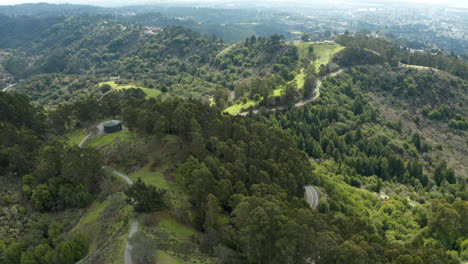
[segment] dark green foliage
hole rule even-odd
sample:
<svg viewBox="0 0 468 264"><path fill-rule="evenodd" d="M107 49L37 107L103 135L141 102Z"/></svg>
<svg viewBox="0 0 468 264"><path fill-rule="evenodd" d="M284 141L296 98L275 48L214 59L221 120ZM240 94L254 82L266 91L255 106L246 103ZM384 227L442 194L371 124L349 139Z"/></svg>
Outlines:
<svg viewBox="0 0 468 264"><path fill-rule="evenodd" d="M314 89L316 88L317 79L315 75L309 73L306 77L304 81L303 90L303 98L306 99L312 96L313 96Z"/></svg>
<svg viewBox="0 0 468 264"><path fill-rule="evenodd" d="M26 16L22 16L12 17L6 15L2 12L0 15L0 21L2 21L0 27L0 31L2 38L0 41L0 48L4 49L7 48L15 48L22 45L26 42L30 41L39 36L41 32L45 30L51 26L64 20L64 17L59 17L55 16L40 18L35 18Z"/></svg>
<svg viewBox="0 0 468 264"><path fill-rule="evenodd" d="M466 250L460 241L466 240L466 181L457 182L454 171L443 162L434 167L425 138L418 133L402 136L402 124L387 122L371 101L369 92L379 92L399 98L411 98L424 115L434 120L447 121L452 129L464 130L463 104L443 104L467 89L465 81L434 72L397 68L401 52L391 43L361 35L356 36L342 35L336 40L348 47L335 60L342 66L373 64L351 68L337 77L324 79L320 98L303 107L248 117L222 115L217 108L193 99L145 99L145 93L138 88L112 93L109 85L95 86L109 76L122 76L117 82L164 90L166 96L177 95L213 98L219 109L229 106L229 90L235 90L238 100L261 99L260 105L266 107L279 104L292 106L299 98L311 98L318 74L306 65L304 86L299 89L291 82L298 67L296 47L284 44L283 36L252 37L227 49L221 42L180 27L168 27L154 35L145 33L140 26L128 25L126 29L113 22L96 28L97 17L69 18L51 28L32 46L27 44L20 50L33 59L14 56L7 58L5 67L18 77L43 72L49 73L30 78L17 87L41 104L69 102L44 113L30 105L24 98L0 93L0 173L16 174L23 179L23 194L36 211L56 211L87 206L98 194L102 175L102 160L96 150L69 146L49 139L75 128L83 128L102 117L120 115L129 129L149 139L171 134L179 141L181 159L170 176L176 186L187 193L193 210L178 216L203 232L199 240L201 250L229 262L274 263L451 263L455 261L446 250ZM70 239L62 236L64 225L36 222L19 238L0 245L0 254L7 263L74 263L87 254L87 239L79 233ZM137 211L147 212L167 208L166 191L138 180L125 192ZM362 188L379 193L398 183L416 192L446 196L448 201L435 199L428 205L415 205L415 201L395 197L383 202ZM153 262L157 246L151 238L137 233L131 241L139 262ZM321 193L318 211L311 210L303 200L304 185L315 184ZM117 146L119 150L130 152L126 163L118 160L119 164L130 167L143 162L128 143ZM284 85L283 98L271 99L272 90ZM194 252L190 242L180 244L180 250L186 253ZM337 65L320 67L321 77ZM427 202L422 198L407 197L422 203ZM453 67L462 63L449 61ZM425 174L433 172L431 179Z"/></svg>
<svg viewBox="0 0 468 264"><path fill-rule="evenodd" d="M134 207L136 211L141 212L149 212L162 209L167 206L166 201L166 189L160 189L153 185L148 185L142 182L141 178L137 178L139 179L127 189L125 193L128 197L130 202Z"/></svg>
<svg viewBox="0 0 468 264"><path fill-rule="evenodd" d="M80 101L85 94L100 98L110 87L96 89L96 84L113 76L127 79L140 86L163 91L175 96L192 97L217 97L218 107L227 107L228 98L215 92L227 89L234 90L235 86L242 80L274 73L287 80L293 79L297 58L297 51L295 47L284 43L284 37L277 35L252 39L245 45L234 44L231 48L223 44L215 38L203 36L188 29L180 27L167 27L156 34L147 34L141 26L133 25L122 26L110 21L104 25L100 16L78 16L56 24L44 31L41 37L36 37L34 42L25 43L24 48L20 48L15 55L8 59L6 64L17 79L32 76L20 84L14 90L25 93L40 104L50 104L54 105L67 101ZM72 78L68 78L69 74L77 74ZM257 93L251 93L252 98Z"/></svg>
<svg viewBox="0 0 468 264"><path fill-rule="evenodd" d="M468 119L460 115L456 115L455 119L450 120L448 124L449 127L455 129L464 130L468 130Z"/></svg>
<svg viewBox="0 0 468 264"><path fill-rule="evenodd" d="M465 80L468 80L468 65L465 61L447 56L435 54L428 52L417 52L411 53L407 52L402 55L402 62L409 64L419 65L438 69L446 71Z"/></svg>
<svg viewBox="0 0 468 264"><path fill-rule="evenodd" d="M58 262L65 264L71 264L75 263L86 255L88 250L88 242L86 238L83 234L75 234L72 239L64 241L57 245L56 256Z"/></svg>
<svg viewBox="0 0 468 264"><path fill-rule="evenodd" d="M5 250L4 255L4 259L6 263L10 264L21 263L21 254L25 249L25 245L19 242L14 242Z"/></svg>
<svg viewBox="0 0 468 264"><path fill-rule="evenodd" d="M429 221L428 226L431 228L433 236L438 239L448 248L456 248L455 241L464 238L468 235L468 230L467 226L468 222L467 217L468 207L466 202L462 201L458 201L453 203L449 203L444 200L439 200L435 199L431 203L429 214Z"/></svg>
<svg viewBox="0 0 468 264"><path fill-rule="evenodd" d="M92 199L92 195L99 191L99 184L103 176L102 168L102 161L100 156L96 150L87 148L81 149L76 146L70 147L66 147L57 142L55 142L41 151L37 160L37 168L32 175L25 175L23 178L23 191L26 197L32 201L36 210L40 211L61 210L68 208L85 207Z"/></svg>
<svg viewBox="0 0 468 264"><path fill-rule="evenodd" d="M287 106L292 106L297 101L299 94L297 90L296 85L293 83L287 83L284 88L281 92L281 94L284 99L285 104L289 105Z"/></svg>
<svg viewBox="0 0 468 264"><path fill-rule="evenodd" d="M357 34L353 36L348 34L344 34L339 36L336 40L336 42L349 48L352 48L346 52L347 49L343 51L346 57L353 58L357 61L353 62L353 61L348 62L350 65L363 64L371 64L387 62L392 66L397 66L399 61L398 54L398 49L395 44L390 42L383 39L370 37L362 34ZM362 58L360 58L351 52L351 50L365 56ZM369 53L375 53L372 55ZM348 63L343 61L343 63Z"/></svg>
<svg viewBox="0 0 468 264"><path fill-rule="evenodd" d="M205 252L218 252L217 244L228 241L225 245L241 249L241 255L251 262L278 263L305 263L307 259L315 259L319 263L342 262L351 258L373 262L392 262L400 255L408 254L411 259L426 259L427 251L415 251L415 249L424 249L423 245L400 248L395 244L389 245L371 220L362 220L352 217L360 214L344 204L338 187L330 183L325 176L316 175L303 155L292 147L293 142L288 135L278 130L266 127L249 119L221 115L207 106L194 101L148 102L126 108L125 113L138 116L153 109L147 120L152 116L166 120L163 130L180 136L192 155L177 167L175 174L176 183L185 188L189 195L196 215L194 222L198 229L205 231L201 246ZM385 134L375 132L385 127L376 126L373 130L359 126L363 122L379 124L381 120L366 103L366 96L359 96L363 103L362 113L353 117L353 100L345 103L345 110L338 107L319 104L286 112L268 115L272 124L281 124L301 133L297 138L297 143L301 142L300 137L304 136L304 148L314 155L340 162L339 168L333 168L338 173L346 173L349 183L359 187L362 180L361 175L370 176L375 174L379 175L375 191L380 191L385 181L393 178L399 181L411 183L410 179L417 179L424 186L428 184L428 178L423 174L421 164L415 159L406 163L394 150L400 151ZM319 209L323 214L314 214L298 199L303 193L302 186L308 182L323 184L331 200L321 199ZM323 94L324 104L333 92L349 93L349 87L335 82L325 84L327 88ZM444 250L444 246L436 243L426 250L433 250L439 259L450 260ZM134 122L128 122L130 129L144 132L144 127ZM338 122L346 114L356 123L349 122L345 124ZM335 212L344 213L343 217L335 216ZM226 218L230 219L231 226L226 225ZM298 118L308 119L307 125ZM353 94L359 94L358 90L352 89ZM176 114L179 119L169 118ZM261 120L266 117L256 116ZM392 254L395 249L399 254Z"/></svg>
<svg viewBox="0 0 468 264"><path fill-rule="evenodd" d="M461 59L440 54L434 54L428 51L422 52L413 52L402 50L395 44L389 41L379 38L375 38L360 34L353 35L343 34L337 38L336 42L349 48L343 51L343 52L347 53L347 57L354 58L350 65L363 64L367 64L366 58L369 54L364 52L364 49L374 52L376 56L380 56L392 66L397 66L400 62L407 64L430 67L446 71L465 80L468 80L468 64ZM351 49L365 57L363 58L359 58L353 54L348 53ZM382 63L375 56L371 56L370 61ZM358 61L360 63L353 63ZM346 61L341 62L346 63Z"/></svg>
<svg viewBox="0 0 468 264"><path fill-rule="evenodd" d="M42 110L30 105L24 97L11 95L6 93L0 92L0 175L10 172L15 172L21 174L30 172L34 167L34 163L35 155L42 145L41 139L45 136L45 129L44 116Z"/></svg>
<svg viewBox="0 0 468 264"><path fill-rule="evenodd" d="M3 263L28 264L32 264L75 263L87 254L88 244L86 237L82 234L78 233L68 238L63 236L63 225L56 222L51 222L47 217L35 215L31 218L27 229L24 231L23 236L15 241L10 241L7 246L2 257L2 252L0 252L0 260Z"/></svg>
<svg viewBox="0 0 468 264"><path fill-rule="evenodd" d="M442 183L442 182L446 181L450 184L454 184L456 183L456 179L454 171L452 168L447 168L446 162L444 161L442 162L436 166L434 171L433 176L435 182L439 187Z"/></svg>
<svg viewBox="0 0 468 264"><path fill-rule="evenodd" d="M335 62L340 65L346 67L357 65L370 64L368 65L379 64L383 64L385 61L385 59L379 55L371 51L360 48L354 48L348 47L338 53L334 59Z"/></svg>

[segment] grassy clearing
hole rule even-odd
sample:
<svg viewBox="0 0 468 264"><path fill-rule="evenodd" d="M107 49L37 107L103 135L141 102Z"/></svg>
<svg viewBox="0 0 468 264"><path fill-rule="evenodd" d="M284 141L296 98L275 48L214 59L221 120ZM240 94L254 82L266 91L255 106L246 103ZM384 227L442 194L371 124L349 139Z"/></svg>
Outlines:
<svg viewBox="0 0 468 264"><path fill-rule="evenodd" d="M335 54L344 49L345 47L338 44L332 45L316 42L309 42L307 43L297 43L293 44L298 48L298 53L300 61L305 58L310 58L309 47L312 46L313 48L313 54L315 57L315 61L312 62L317 72L321 65L326 65L331 62ZM301 69L299 74L296 75L294 81L296 81L298 88L302 88L304 84L305 74L303 69Z"/></svg>
<svg viewBox="0 0 468 264"><path fill-rule="evenodd" d="M306 75L304 69L301 69L300 71L295 77L293 81L294 82L295 80L296 84L296 87L299 89L303 87L304 85Z"/></svg>
<svg viewBox="0 0 468 264"><path fill-rule="evenodd" d="M96 220L99 218L101 212L105 209L108 204L108 200L101 202L94 202L87 213L83 219L82 217L82 224L86 224Z"/></svg>
<svg viewBox="0 0 468 264"><path fill-rule="evenodd" d="M191 236L196 234L196 232L192 229L186 226L181 224L175 220L175 219L170 216L166 215L161 220L158 225L158 228L161 229L166 230L173 233L177 236L183 238Z"/></svg>
<svg viewBox="0 0 468 264"><path fill-rule="evenodd" d="M102 82L97 85L99 86L103 86L101 85L107 84L111 86L112 88L113 89L118 90L134 88L138 88L142 90L146 93L146 97L149 98L154 98L160 95L161 93L161 91L160 90L147 88L131 84L124 85L120 84L118 84L114 81L109 81L105 82Z"/></svg>
<svg viewBox="0 0 468 264"><path fill-rule="evenodd" d="M185 262L181 259L177 257L172 256L165 252L160 250L158 250L156 256L158 263L163 264L184 264Z"/></svg>
<svg viewBox="0 0 468 264"><path fill-rule="evenodd" d="M125 131L121 132L113 133L109 134L105 134L101 136L95 137L89 140L87 144L90 146L94 146L108 144L112 142L117 139L122 140L129 140L129 139L137 137L137 134L133 132L129 131Z"/></svg>
<svg viewBox="0 0 468 264"><path fill-rule="evenodd" d="M338 44L330 45L325 43L317 42L308 42L304 43L295 43L294 45L298 48L298 52L299 60L301 60L305 58L309 58L311 54L309 54L309 47L312 46L313 48L313 55L315 55L316 59L313 63L317 71L321 64L325 65L329 63L332 59L335 54L345 48L345 47Z"/></svg>
<svg viewBox="0 0 468 264"><path fill-rule="evenodd" d="M110 195L105 201L94 201L92 205L88 207L86 212L74 228L68 233L74 234L79 232L85 234L89 242L89 248L87 257L80 263L92 263L89 259L96 259L96 256L106 260L106 263L122 263L123 249L125 248L126 238L128 231L128 226L133 213L133 208L124 202L125 196L121 193Z"/></svg>
<svg viewBox="0 0 468 264"><path fill-rule="evenodd" d="M232 115L238 114L239 113L243 111L241 110L248 108L257 104L259 102L250 99L245 103L241 102L233 105L229 107L224 110L225 111Z"/></svg>
<svg viewBox="0 0 468 264"><path fill-rule="evenodd" d="M66 136L68 139L68 141L67 141L69 145L79 145L79 144L84 137L85 137L84 133L86 132L86 129L80 129L66 135Z"/></svg>
<svg viewBox="0 0 468 264"><path fill-rule="evenodd" d="M136 172L129 175L128 176L134 181L136 181L139 176L142 180L142 181L148 184L152 184L160 188L169 189L169 185L165 178L164 179L163 173L166 168L164 167L160 167L155 169L155 171L151 171L150 168L150 164L148 164L148 165L144 167Z"/></svg>

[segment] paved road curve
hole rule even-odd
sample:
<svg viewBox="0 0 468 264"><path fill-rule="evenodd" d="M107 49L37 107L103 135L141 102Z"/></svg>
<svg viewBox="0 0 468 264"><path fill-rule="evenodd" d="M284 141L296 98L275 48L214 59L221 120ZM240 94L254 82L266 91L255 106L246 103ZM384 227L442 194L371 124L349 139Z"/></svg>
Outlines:
<svg viewBox="0 0 468 264"><path fill-rule="evenodd" d="M91 136L103 134L103 123L101 123L97 126L98 130L98 132L92 132L86 135L86 136L78 145L80 148L84 146L84 144L88 141ZM124 253L124 263L127 264L133 264L131 253L132 248L130 244L127 239L127 241ZM121 178L130 185L134 184L133 183L133 182L128 176L123 174L112 168L105 166L102 167L110 169L113 174ZM134 219L133 218L132 223L132 224L129 231L129 235L128 238L131 238L138 230L139 224L138 220Z"/></svg>
<svg viewBox="0 0 468 264"><path fill-rule="evenodd" d="M132 257L131 253L132 247L128 241L127 242L124 254L124 263L127 264L132 264ZM133 220L132 223L129 233L129 238L130 238L138 231L139 223L137 220Z"/></svg>
<svg viewBox="0 0 468 264"><path fill-rule="evenodd" d="M111 170L114 175L116 175L121 178L125 181L130 185L134 184L133 183L133 182L129 177L124 174L121 173L114 169L107 167L108 168Z"/></svg>
<svg viewBox="0 0 468 264"><path fill-rule="evenodd" d="M337 71L329 74L319 79L316 83L316 87L314 91L314 95L307 99L300 100L299 102L295 103L294 107L300 107L305 105L317 99L320 95L320 88L322 84L322 80L328 77L334 77L339 74L343 72L343 69L341 69ZM275 107L266 109L267 112L273 112L279 110L285 109L288 107L284 106L278 106L280 107ZM245 116L251 111L246 111L236 114L238 115ZM257 109L253 110L252 109L252 113L257 113L260 111Z"/></svg>
<svg viewBox="0 0 468 264"><path fill-rule="evenodd" d="M3 92L7 92L11 89L17 84L15 83L16 84L11 84L2 89Z"/></svg>
<svg viewBox="0 0 468 264"><path fill-rule="evenodd" d="M311 185L307 186L305 186L305 199L312 209L316 209L319 203L320 196L316 189Z"/></svg>

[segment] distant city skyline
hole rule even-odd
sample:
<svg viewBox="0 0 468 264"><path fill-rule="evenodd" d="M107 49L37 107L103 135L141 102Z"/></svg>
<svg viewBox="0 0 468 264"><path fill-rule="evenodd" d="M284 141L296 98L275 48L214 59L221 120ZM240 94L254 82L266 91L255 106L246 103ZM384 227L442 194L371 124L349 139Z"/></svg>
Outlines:
<svg viewBox="0 0 468 264"><path fill-rule="evenodd" d="M213 0L125 0L121 1L103 0L96 1L90 0L41 0L0 0L0 5L12 5L28 3L41 3L62 4L66 3L73 4L81 4L103 6L120 6L131 5L154 4L186 3L217 4L237 2L237 1ZM468 0L399 0L395 1L383 0L334 0L324 1L315 1L315 2L323 4L330 3L330 4L343 2L346 3L362 3L373 4L392 3L396 5L397 1L408 3L412 3L421 4L425 6L432 5L462 8L468 8ZM269 2L277 4L280 3L290 3L291 5L295 3L302 4L306 4L308 3L315 4L314 1L304 0L252 0L255 2L267 3ZM240 2L247 2L245 1L238 1Z"/></svg>

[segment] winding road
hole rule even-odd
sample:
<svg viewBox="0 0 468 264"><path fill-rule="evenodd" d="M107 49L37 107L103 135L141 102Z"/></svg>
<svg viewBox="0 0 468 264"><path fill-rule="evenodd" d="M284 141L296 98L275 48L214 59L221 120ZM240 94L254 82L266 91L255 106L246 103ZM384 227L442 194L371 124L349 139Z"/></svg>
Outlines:
<svg viewBox="0 0 468 264"><path fill-rule="evenodd" d="M16 84L11 84L2 89L2 92L7 92L17 84L15 83Z"/></svg>
<svg viewBox="0 0 468 264"><path fill-rule="evenodd" d="M319 98L320 94L320 88L322 84L322 80L323 80L328 77L334 77L339 74L343 72L343 69L341 69L337 71L329 74L317 80L316 85L316 87L314 91L314 95L309 98L300 100L300 101L294 104L295 107L301 107ZM279 107L275 107L266 109L267 112L272 112L288 108L287 106L277 106ZM250 111L245 111L237 114L238 115L242 116L246 116ZM257 113L260 111L257 109L251 111L253 113Z"/></svg>
<svg viewBox="0 0 468 264"><path fill-rule="evenodd" d="M128 241L127 242L124 254L124 263L127 264L132 264L133 262L131 253L132 247ZM135 220L135 218L132 222L131 229L130 227L129 236L127 237L131 238L138 230L139 224L138 220Z"/></svg>
<svg viewBox="0 0 468 264"><path fill-rule="evenodd" d="M307 185L309 186L305 186L305 199L312 209L316 209L319 203L320 196L316 189L311 185Z"/></svg>
<svg viewBox="0 0 468 264"><path fill-rule="evenodd" d="M79 144L78 146L81 148L83 147L85 143L89 140L89 138L95 135L99 135L104 134L103 123L105 122L101 122L97 127L98 131L96 132L92 132L87 134ZM131 253L132 247L129 242L128 239L127 241L124 253L124 263L127 264L133 264L132 256ZM132 185L133 181L126 175L112 168L105 166L102 167L104 168L108 168L112 173L113 174L123 179L127 184ZM133 219L132 222L129 232L128 238L130 238L137 232L139 227L139 223L137 219Z"/></svg>

